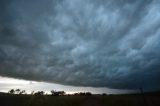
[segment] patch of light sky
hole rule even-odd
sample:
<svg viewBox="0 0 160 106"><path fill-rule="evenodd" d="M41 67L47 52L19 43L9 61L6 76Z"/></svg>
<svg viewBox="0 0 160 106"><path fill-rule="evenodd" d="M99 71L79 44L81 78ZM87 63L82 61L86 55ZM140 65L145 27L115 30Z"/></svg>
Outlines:
<svg viewBox="0 0 160 106"><path fill-rule="evenodd" d="M5 77L0 76L0 92L7 92L11 89L17 89L26 90L27 93L31 93L33 91L44 91L49 94L51 90L64 91L68 94L71 94L77 92L90 92L94 94L98 94L99 92L99 94L104 93L110 94L114 94L129 93L134 91L130 90L126 90L112 89L111 89L103 87L93 88L95 87L83 87L71 86L63 85L52 83L43 82L31 81L26 80L18 79L13 78Z"/></svg>

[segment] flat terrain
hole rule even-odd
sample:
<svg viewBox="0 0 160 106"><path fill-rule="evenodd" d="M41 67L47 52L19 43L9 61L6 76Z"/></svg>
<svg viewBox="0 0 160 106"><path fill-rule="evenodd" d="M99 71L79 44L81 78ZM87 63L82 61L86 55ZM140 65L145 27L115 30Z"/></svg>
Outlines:
<svg viewBox="0 0 160 106"><path fill-rule="evenodd" d="M107 95L103 96L101 95L83 96L60 96L42 95L38 96L30 95L15 95L0 93L0 106L160 106L160 93L156 92L158 93L147 93L143 96L139 94L118 95Z"/></svg>

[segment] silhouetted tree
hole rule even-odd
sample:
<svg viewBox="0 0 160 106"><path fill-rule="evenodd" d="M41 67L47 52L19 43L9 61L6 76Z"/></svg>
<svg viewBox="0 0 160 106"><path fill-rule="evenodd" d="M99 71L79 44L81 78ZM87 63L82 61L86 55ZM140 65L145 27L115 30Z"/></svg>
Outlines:
<svg viewBox="0 0 160 106"><path fill-rule="evenodd" d="M37 96L44 95L45 92L43 91L39 91L37 92L36 92L33 94Z"/></svg>
<svg viewBox="0 0 160 106"><path fill-rule="evenodd" d="M65 92L63 91L59 91L51 90L51 94L54 96L66 95L65 94Z"/></svg>
<svg viewBox="0 0 160 106"><path fill-rule="evenodd" d="M7 93L14 94L16 92L14 91L16 90L12 89Z"/></svg>
<svg viewBox="0 0 160 106"><path fill-rule="evenodd" d="M50 91L53 96L55 94L55 90L52 90Z"/></svg>
<svg viewBox="0 0 160 106"><path fill-rule="evenodd" d="M86 92L85 95L87 96L91 96L93 94L90 92Z"/></svg>
<svg viewBox="0 0 160 106"><path fill-rule="evenodd" d="M16 89L15 92L17 94L19 94L21 90L20 89Z"/></svg>
<svg viewBox="0 0 160 106"><path fill-rule="evenodd" d="M65 95L65 92L63 91L58 91L59 95Z"/></svg>
<svg viewBox="0 0 160 106"><path fill-rule="evenodd" d="M20 94L26 94L26 91L25 90L21 90L19 93Z"/></svg>
<svg viewBox="0 0 160 106"><path fill-rule="evenodd" d="M106 96L107 94L106 93L102 93L102 96Z"/></svg>
<svg viewBox="0 0 160 106"><path fill-rule="evenodd" d="M25 94L27 92L25 90L15 89L17 90L12 89L7 93L14 94Z"/></svg>
<svg viewBox="0 0 160 106"><path fill-rule="evenodd" d="M91 96L92 95L91 92L80 92L78 93L74 93L74 95L79 96Z"/></svg>

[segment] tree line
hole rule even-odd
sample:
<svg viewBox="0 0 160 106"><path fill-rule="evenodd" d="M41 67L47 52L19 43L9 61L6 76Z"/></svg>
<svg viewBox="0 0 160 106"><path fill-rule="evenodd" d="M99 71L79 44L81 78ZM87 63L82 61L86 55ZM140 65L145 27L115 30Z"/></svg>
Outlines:
<svg viewBox="0 0 160 106"><path fill-rule="evenodd" d="M70 94L66 94L66 92L65 91L61 91L51 90L50 92L52 96L58 96L69 95L82 96L90 96L93 94L90 92L81 92ZM12 89L7 92L10 94L19 94L19 95L23 94L27 94L28 93L24 90L18 89ZM35 91L37 92L33 91L32 90L31 95L39 96L42 95L49 95L47 94L43 91ZM103 93L102 95L104 95Z"/></svg>

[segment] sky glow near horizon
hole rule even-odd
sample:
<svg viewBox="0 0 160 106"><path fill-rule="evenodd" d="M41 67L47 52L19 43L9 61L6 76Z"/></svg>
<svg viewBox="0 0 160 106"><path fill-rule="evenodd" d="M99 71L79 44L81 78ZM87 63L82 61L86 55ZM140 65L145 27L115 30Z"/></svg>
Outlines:
<svg viewBox="0 0 160 106"><path fill-rule="evenodd" d="M44 88L40 85L48 86L52 87L51 83L61 84L61 86L56 85L59 89L67 87L71 89L75 87L78 89L82 87L88 87L85 89L93 89L99 87L117 89L128 89L133 90L141 88L148 90L160 90L160 10L160 0L0 0L0 76L18 79L22 79L28 81L36 81L37 83L32 85L40 86L40 88ZM2 88L7 87L2 80ZM14 85L15 81L10 85ZM29 82L21 82L25 84Z"/></svg>
<svg viewBox="0 0 160 106"><path fill-rule="evenodd" d="M104 93L109 94L119 94L135 92L134 90L127 90L111 89L103 87L96 88L92 87L79 87L63 85L53 83L39 82L34 81L30 81L19 79L10 78L6 77L1 77L0 75L0 92L7 92L12 89L16 89L27 90L25 91L29 94L33 91L43 91L48 94L50 94L50 91L53 90L60 91L64 91L68 94L71 94L81 92L90 92L94 94L100 94Z"/></svg>

